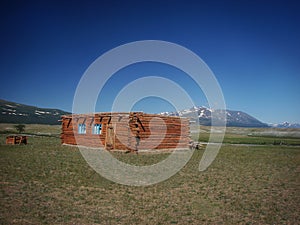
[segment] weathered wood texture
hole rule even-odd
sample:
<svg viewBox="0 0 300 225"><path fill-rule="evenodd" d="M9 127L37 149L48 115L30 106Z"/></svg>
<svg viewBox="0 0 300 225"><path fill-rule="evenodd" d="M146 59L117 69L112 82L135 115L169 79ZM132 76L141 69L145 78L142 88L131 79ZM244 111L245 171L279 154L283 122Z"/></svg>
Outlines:
<svg viewBox="0 0 300 225"><path fill-rule="evenodd" d="M162 116L154 114L147 114L140 112L132 112L130 113L106 113L86 114L68 115L62 117L62 130L61 139L64 144L80 145L94 147L104 147L109 150L112 149L125 150L148 149L165 149L188 148L190 138L189 123L189 119L185 118ZM101 134L92 134L93 124L102 124ZM86 128L86 134L78 134L78 124L85 124Z"/></svg>
<svg viewBox="0 0 300 225"><path fill-rule="evenodd" d="M10 136L7 136L6 139L6 144L10 144L14 145L19 144L17 145L23 144L27 144L27 136L21 136L14 135Z"/></svg>

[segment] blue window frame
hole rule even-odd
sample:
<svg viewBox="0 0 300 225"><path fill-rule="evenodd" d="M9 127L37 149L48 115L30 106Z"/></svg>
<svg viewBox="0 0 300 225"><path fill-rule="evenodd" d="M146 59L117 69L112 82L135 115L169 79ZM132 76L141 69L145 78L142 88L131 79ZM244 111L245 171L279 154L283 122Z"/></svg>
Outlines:
<svg viewBox="0 0 300 225"><path fill-rule="evenodd" d="M94 134L98 134L98 135L102 133L102 124L93 124L92 134L93 133Z"/></svg>
<svg viewBox="0 0 300 225"><path fill-rule="evenodd" d="M86 125L84 124L79 124L78 127L78 133L81 134L86 134Z"/></svg>

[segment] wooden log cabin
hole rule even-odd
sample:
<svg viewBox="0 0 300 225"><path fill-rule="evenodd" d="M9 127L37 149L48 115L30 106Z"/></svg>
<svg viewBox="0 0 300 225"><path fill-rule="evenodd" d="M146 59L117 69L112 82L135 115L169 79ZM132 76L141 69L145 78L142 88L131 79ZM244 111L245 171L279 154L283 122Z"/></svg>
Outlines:
<svg viewBox="0 0 300 225"><path fill-rule="evenodd" d="M10 144L15 145L25 144L26 146L27 142L27 136L12 135L7 137L6 138L6 144Z"/></svg>
<svg viewBox="0 0 300 225"><path fill-rule="evenodd" d="M148 114L141 112L132 112L128 113L106 113L84 114L75 114L62 116L62 127L61 140L63 144L77 145L91 147L102 147L108 150L120 150L131 151L155 149L187 149L189 146L190 137L189 124L189 120L190 119L172 116L164 116L153 114Z"/></svg>

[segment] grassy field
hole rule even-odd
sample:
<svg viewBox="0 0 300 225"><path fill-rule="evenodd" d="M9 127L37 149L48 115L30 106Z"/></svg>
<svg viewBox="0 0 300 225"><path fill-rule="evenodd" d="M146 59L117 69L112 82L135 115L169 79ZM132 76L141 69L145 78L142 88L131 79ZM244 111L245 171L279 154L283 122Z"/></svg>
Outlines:
<svg viewBox="0 0 300 225"><path fill-rule="evenodd" d="M223 143L236 144L248 144L271 145L296 145L296 146L300 145L300 129L273 128L247 128L227 127ZM203 142L208 142L211 131L215 136L221 135L218 128L213 128L212 131L210 127L201 126L201 129L197 128L192 128L192 136L193 140ZM200 133L200 137L199 134L198 129Z"/></svg>
<svg viewBox="0 0 300 225"><path fill-rule="evenodd" d="M278 145L246 146L232 145L224 145L213 164L204 172L198 172L199 162L204 150L197 150L187 165L178 173L166 181L147 187L136 187L120 185L107 180L92 170L83 159L76 147L61 146L58 136L60 132L59 126L28 125L25 132L43 135L29 136L29 144L25 146L4 146L6 134L0 134L0 175L1 179L0 224L7 224L218 224L300 224L300 146ZM132 164L148 164L165 158L166 154L132 154L112 153L115 157ZM243 129L237 131L230 127L231 131L227 134L229 139L237 138L236 143L243 137L245 142L252 143L255 137L247 135L255 130ZM12 125L0 125L0 131L5 132ZM299 139L294 137L286 139L293 140L298 143ZM51 133L49 137L44 133Z"/></svg>

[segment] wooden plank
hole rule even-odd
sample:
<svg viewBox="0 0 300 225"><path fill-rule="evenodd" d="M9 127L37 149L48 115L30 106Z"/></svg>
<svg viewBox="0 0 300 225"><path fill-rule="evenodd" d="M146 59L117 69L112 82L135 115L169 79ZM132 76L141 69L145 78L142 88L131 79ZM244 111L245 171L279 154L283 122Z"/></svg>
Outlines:
<svg viewBox="0 0 300 225"><path fill-rule="evenodd" d="M115 127L114 137L114 148L120 148L125 149L134 148L136 143L135 136L138 133L144 146L153 146L153 140L161 141L162 135L164 135L163 141L159 144L157 148L168 148L176 146L188 146L190 138L189 124L189 120L185 118L163 116L151 114L146 114L139 112L132 113L104 113L72 115L76 119L72 125L70 121L72 117L68 116L63 116L62 119L62 136L61 134L62 143L67 143L76 144L75 134L79 144L90 146L102 146L106 144L107 128L109 123ZM102 126L102 133L99 135L92 134L92 129L87 127L87 134L78 134L77 128L73 130L73 126L77 127L79 118L85 118L84 122L96 123L101 122ZM154 118L159 118L163 119L163 124L158 121L150 121ZM152 126L150 131L150 122ZM122 142L126 143L125 146Z"/></svg>

